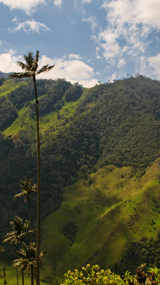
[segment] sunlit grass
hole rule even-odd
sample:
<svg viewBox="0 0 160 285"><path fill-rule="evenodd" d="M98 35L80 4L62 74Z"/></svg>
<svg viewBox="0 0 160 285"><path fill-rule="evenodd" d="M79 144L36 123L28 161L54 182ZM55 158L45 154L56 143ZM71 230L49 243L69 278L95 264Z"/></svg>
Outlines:
<svg viewBox="0 0 160 285"><path fill-rule="evenodd" d="M28 83L25 81L20 81L16 82L15 80L9 79L7 81L6 79L1 87L0 85L0 98L1 96L5 96L8 95L11 91L15 91L14 90L22 85L26 85Z"/></svg>
<svg viewBox="0 0 160 285"><path fill-rule="evenodd" d="M65 104L58 112L56 111L46 115L42 116L39 117L40 131L42 135L46 132L52 129L52 134L54 131L54 135L56 135L60 132L63 132L64 128L70 124L71 123L79 103L83 98L88 91L89 90L84 90L84 92L80 98L75 102L71 102L65 103ZM18 113L18 117L3 133L7 136L16 136L23 130L29 132L29 129L35 129L35 119L32 119L28 111L28 107L23 107ZM10 88L8 86L14 87L11 85L14 84L17 86L19 85L16 85L15 81L10 80L10 85L8 84L7 83L6 88ZM92 107L93 104L90 105L92 106L88 105L88 112L90 112L93 106ZM5 87L4 85L1 91L5 91ZM28 84L25 82L23 83L18 83L21 84ZM34 103L34 99L33 101L30 101L30 103ZM11 92L9 91L7 90L7 92Z"/></svg>
<svg viewBox="0 0 160 285"><path fill-rule="evenodd" d="M19 132L23 130L26 131L30 128L35 129L35 120L31 118L27 112L27 108L24 107L24 108L20 110L18 114L18 118L14 121L12 125L5 130L4 133L7 136L13 136L18 135Z"/></svg>
<svg viewBox="0 0 160 285"><path fill-rule="evenodd" d="M65 188L63 201L60 209L48 216L42 223L43 242L42 247L47 246L48 251L52 247L52 251L46 257L46 262L52 263L52 255L55 261L54 273L60 278L67 269L72 269L80 267L87 262L94 264L100 264L103 268L110 267L119 262L129 243L133 241L138 241L144 236L156 239L157 234L157 230L160 230L160 211L156 211L156 207L153 197L158 197L160 186L156 178L153 174L153 169L148 169L146 173L142 178L130 167L126 167L118 168L114 166L106 166L94 173L89 175L87 179L81 179L74 184ZM71 220L77 227L77 231L74 242L69 241L65 236L64 240L63 227ZM54 237L55 251L53 246L49 247L49 241ZM64 251L56 251L63 246ZM153 216L156 217L153 226ZM151 168L155 168L154 164Z"/></svg>
<svg viewBox="0 0 160 285"><path fill-rule="evenodd" d="M10 265L5 265L7 264L0 263L0 285L4 285L4 266L5 268L6 277L5 277L7 284L14 285L18 284L17 283L17 281L16 268ZM24 281L26 285L30 285L31 284L31 280L30 273L26 271L25 270L24 277ZM22 284L22 277L21 272L22 271L18 270L18 278L19 284ZM41 280L41 285L48 284L48 283ZM43 278L43 270L41 274ZM35 282L36 284L36 279Z"/></svg>

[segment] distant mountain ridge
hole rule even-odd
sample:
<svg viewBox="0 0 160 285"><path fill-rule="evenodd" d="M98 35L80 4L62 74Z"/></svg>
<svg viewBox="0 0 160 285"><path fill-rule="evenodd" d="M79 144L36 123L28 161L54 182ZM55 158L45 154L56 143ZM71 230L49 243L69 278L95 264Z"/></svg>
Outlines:
<svg viewBox="0 0 160 285"><path fill-rule="evenodd" d="M0 77L2 77L6 79L7 79L10 73L5 73L0 71Z"/></svg>

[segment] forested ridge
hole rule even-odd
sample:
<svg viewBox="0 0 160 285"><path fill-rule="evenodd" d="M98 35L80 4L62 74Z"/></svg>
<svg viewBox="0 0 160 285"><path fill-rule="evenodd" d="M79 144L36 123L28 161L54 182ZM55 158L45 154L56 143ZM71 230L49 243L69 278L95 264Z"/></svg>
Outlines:
<svg viewBox="0 0 160 285"><path fill-rule="evenodd" d="M71 184L104 166L111 164L118 167L127 166L132 166L134 170L143 173L148 166L160 156L160 86L160 82L141 76L116 81L112 83L101 84L89 89L85 89L77 83L73 84L63 79L51 80L37 80L37 87L39 102L41 139L41 171L42 193L42 219L59 208L63 199L63 191L64 187ZM36 151L35 144L36 136L35 129L34 92L31 80L7 80L1 79L0 84L0 185L0 208L1 214L4 218L0 226L0 233L1 239L8 230L10 217L23 211L25 216L24 205L14 200L13 196L18 192L20 180L26 177L36 179ZM8 91L3 87L8 85ZM13 89L12 84L17 84ZM33 206L36 201L32 200Z"/></svg>

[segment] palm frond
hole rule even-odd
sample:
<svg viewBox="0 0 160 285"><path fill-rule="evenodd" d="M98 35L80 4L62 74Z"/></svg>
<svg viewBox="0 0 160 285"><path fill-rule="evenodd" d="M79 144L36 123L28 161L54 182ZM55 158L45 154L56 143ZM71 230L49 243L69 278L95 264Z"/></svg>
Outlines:
<svg viewBox="0 0 160 285"><path fill-rule="evenodd" d="M21 193L17 194L14 195L14 198L19 198L25 195L24 194L22 191Z"/></svg>
<svg viewBox="0 0 160 285"><path fill-rule="evenodd" d="M22 63L24 62L18 61L17 60L17 65L19 65L22 69L26 69L26 64Z"/></svg>
<svg viewBox="0 0 160 285"><path fill-rule="evenodd" d="M8 243L9 242L11 244L15 244L15 245L20 241L15 237L15 233L12 235L7 234L9 235L5 234L7 235L4 237L3 243Z"/></svg>
<svg viewBox="0 0 160 285"><path fill-rule="evenodd" d="M50 71L53 67L54 68L55 65L49 66L50 65L46 65L44 66L36 72L38 73L36 74L40 74L41 73Z"/></svg>
<svg viewBox="0 0 160 285"><path fill-rule="evenodd" d="M14 198L18 198L24 196L25 196L25 200L23 201L27 202L29 199L31 194L35 193L36 191L37 193L37 184L32 185L32 183L33 179L27 179L27 177L24 181L22 180L21 179L21 184L20 186L22 190L22 192L15 195Z"/></svg>
<svg viewBox="0 0 160 285"><path fill-rule="evenodd" d="M28 55L24 55L24 58L26 62L26 65L27 71L31 71L32 69L34 58L33 53L31 52L29 52Z"/></svg>
<svg viewBox="0 0 160 285"><path fill-rule="evenodd" d="M32 77L32 73L28 71L28 72L17 73L13 73L8 76L11 78L21 78L28 77L26 78Z"/></svg>
<svg viewBox="0 0 160 285"><path fill-rule="evenodd" d="M35 70L36 72L38 68L39 56L39 51L37 49L35 59Z"/></svg>
<svg viewBox="0 0 160 285"><path fill-rule="evenodd" d="M39 59L39 51L37 49L36 54L36 60L38 63Z"/></svg>
<svg viewBox="0 0 160 285"><path fill-rule="evenodd" d="M11 244L16 244L20 242L28 233L28 229L30 222L27 220L26 219L24 223L20 217L16 216L14 220L10 222L10 223L12 227L13 231L10 231L12 232L6 234L4 238L3 243L8 242Z"/></svg>

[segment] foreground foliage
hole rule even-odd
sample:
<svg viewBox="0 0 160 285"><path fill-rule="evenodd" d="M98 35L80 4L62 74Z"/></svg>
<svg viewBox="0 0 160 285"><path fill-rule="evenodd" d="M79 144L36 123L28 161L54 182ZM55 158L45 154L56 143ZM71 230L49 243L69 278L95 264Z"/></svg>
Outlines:
<svg viewBox="0 0 160 285"><path fill-rule="evenodd" d="M133 285L144 284L160 284L160 270L155 267L156 268L150 268L148 271L148 275L144 270L144 268L146 264L143 264L137 268L137 273L135 276L130 274L129 270L123 275L123 279L118 275L117 275L109 270L111 269L106 270L100 269L101 268L97 265L93 265L87 264L86 267L82 267L80 271L76 269L74 271L70 271L70 269L65 275L65 280L63 284L60 285L70 285L72 284L77 285L81 284L82 285L94 285L92 284L99 285L116 284L120 285L125 284Z"/></svg>

